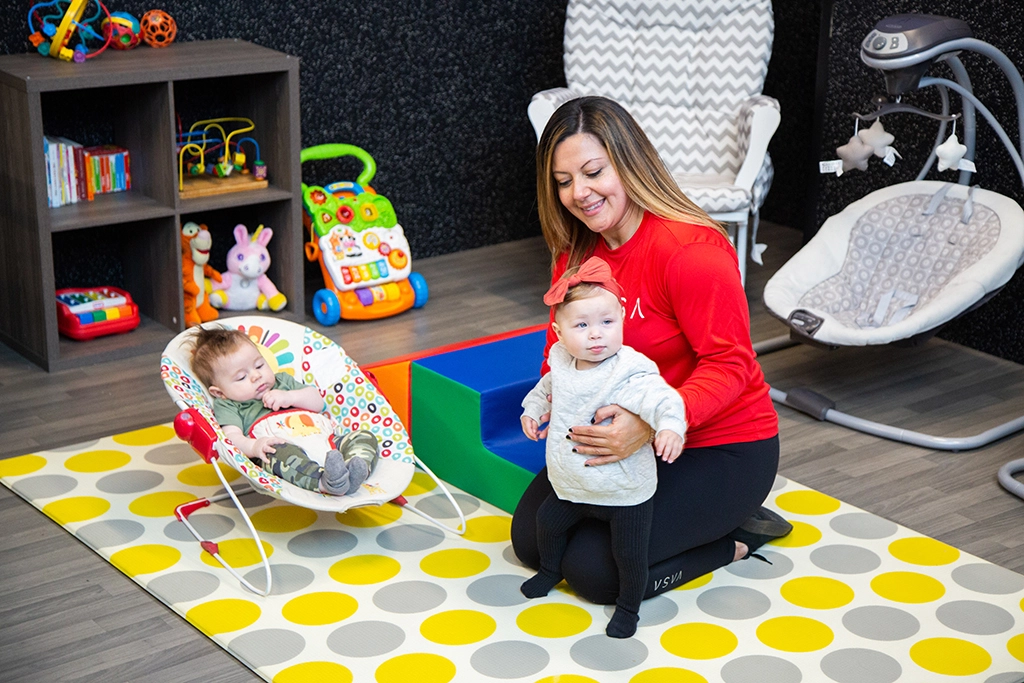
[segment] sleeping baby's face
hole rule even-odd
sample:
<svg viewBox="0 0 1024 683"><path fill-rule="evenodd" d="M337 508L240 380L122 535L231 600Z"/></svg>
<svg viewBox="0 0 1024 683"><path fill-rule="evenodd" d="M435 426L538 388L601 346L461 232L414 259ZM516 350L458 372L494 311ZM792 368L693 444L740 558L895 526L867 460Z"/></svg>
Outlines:
<svg viewBox="0 0 1024 683"><path fill-rule="evenodd" d="M577 361L577 368L582 370L595 366L618 352L622 346L624 309L616 296L609 291L599 287L584 297L561 305L555 315L554 331L566 349Z"/></svg>
<svg viewBox="0 0 1024 683"><path fill-rule="evenodd" d="M252 342L239 344L235 350L219 359L214 375L214 384L209 387L210 394L215 397L241 401L261 399L266 392L273 388L275 381L275 376L268 363Z"/></svg>

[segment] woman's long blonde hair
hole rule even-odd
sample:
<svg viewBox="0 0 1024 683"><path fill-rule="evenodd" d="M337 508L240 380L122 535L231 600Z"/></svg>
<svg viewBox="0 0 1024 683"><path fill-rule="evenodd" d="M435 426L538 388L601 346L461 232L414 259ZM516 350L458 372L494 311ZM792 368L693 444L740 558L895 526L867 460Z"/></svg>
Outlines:
<svg viewBox="0 0 1024 683"><path fill-rule="evenodd" d="M618 103L603 97L588 96L568 101L559 107L548 122L539 141L536 158L538 210L543 234L552 256L552 265L563 253L568 255L568 267L578 266L592 252L600 237L574 216L561 203L553 173L553 158L557 145L575 134L592 134L602 143L629 199L640 208L663 218L706 226L728 237L726 230L686 196L679 188L646 135L630 114Z"/></svg>

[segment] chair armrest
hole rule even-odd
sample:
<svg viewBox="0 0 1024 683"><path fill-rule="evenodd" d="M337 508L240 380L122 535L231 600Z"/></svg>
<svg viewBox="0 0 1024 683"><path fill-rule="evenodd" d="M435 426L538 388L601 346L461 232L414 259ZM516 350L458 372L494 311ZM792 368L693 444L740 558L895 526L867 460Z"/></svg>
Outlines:
<svg viewBox="0 0 1024 683"><path fill-rule="evenodd" d="M538 141L548 121L558 107L565 102L583 96L583 93L560 87L541 91L533 95L527 111L529 119L534 128Z"/></svg>
<svg viewBox="0 0 1024 683"><path fill-rule="evenodd" d="M736 176L735 185L750 192L763 164L769 143L781 120L780 105L775 98L761 95L750 98L740 107L738 126L738 139L741 153L743 153L743 162Z"/></svg>

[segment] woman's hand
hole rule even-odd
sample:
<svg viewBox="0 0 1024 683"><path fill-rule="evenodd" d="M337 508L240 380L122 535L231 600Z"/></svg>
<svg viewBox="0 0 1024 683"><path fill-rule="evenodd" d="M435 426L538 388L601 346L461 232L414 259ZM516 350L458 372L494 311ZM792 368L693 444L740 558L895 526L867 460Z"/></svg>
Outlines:
<svg viewBox="0 0 1024 683"><path fill-rule="evenodd" d="M595 424L571 428L571 439L576 445L575 449L577 453L596 456L586 461L587 466L601 465L619 461L629 456L650 440L651 428L637 415L615 404L600 408L595 414ZM597 424L609 418L613 419L609 425L601 425Z"/></svg>

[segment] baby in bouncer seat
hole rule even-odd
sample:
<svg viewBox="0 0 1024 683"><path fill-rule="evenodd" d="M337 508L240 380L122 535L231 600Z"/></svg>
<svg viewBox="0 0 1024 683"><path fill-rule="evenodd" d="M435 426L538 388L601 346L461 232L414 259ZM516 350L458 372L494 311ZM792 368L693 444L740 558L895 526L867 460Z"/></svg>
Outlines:
<svg viewBox="0 0 1024 683"><path fill-rule="evenodd" d="M279 478L301 488L331 495L351 495L357 492L379 457L379 447L376 437L368 431L357 430L341 435L336 432L330 438L331 449L327 453L322 466L308 455L303 448L274 433L267 418L287 409L295 410L301 423L315 416L324 418L325 403L317 388L301 383L287 373L273 373L268 363L252 340L241 330L212 326L197 328L192 340L192 369L214 399L214 416L231 442L248 457Z"/></svg>

